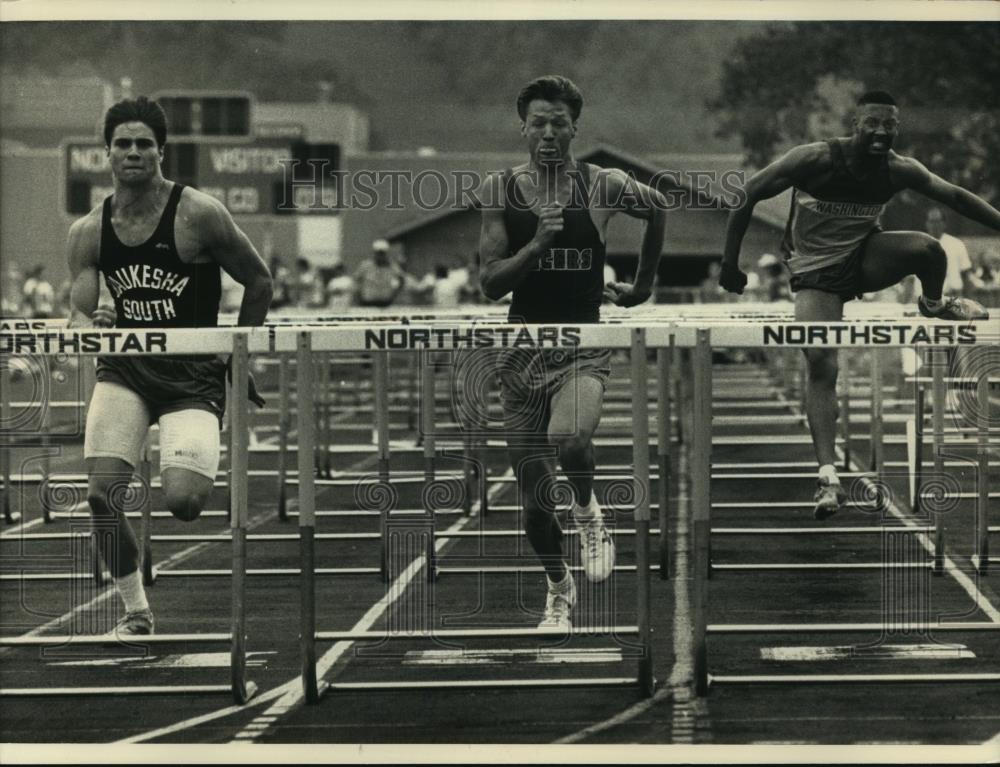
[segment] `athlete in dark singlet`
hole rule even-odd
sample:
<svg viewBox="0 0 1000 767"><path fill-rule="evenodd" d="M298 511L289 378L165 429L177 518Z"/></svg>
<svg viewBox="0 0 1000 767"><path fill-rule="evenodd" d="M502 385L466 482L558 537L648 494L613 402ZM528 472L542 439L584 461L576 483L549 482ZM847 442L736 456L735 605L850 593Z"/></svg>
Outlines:
<svg viewBox="0 0 1000 767"><path fill-rule="evenodd" d="M745 203L730 214L720 286L741 294L747 278L738 268L739 250L756 203L793 187L792 207L783 245L795 295L795 318L804 321L836 321L842 319L844 303L865 293L881 291L914 274L920 279L923 295L917 300L920 313L930 318L964 321L988 318L982 306L968 299L943 297L942 288L946 272L946 256L938 240L919 232L882 232L877 223L885 205L899 190L913 189L986 226L1000 230L1000 212L979 197L938 177L917 161L891 151L899 129L899 111L890 94L873 90L858 100L853 136L798 146L748 180ZM820 520L837 512L847 497L836 474L835 435L837 414L836 383L838 371L837 350L805 349L808 367L807 415L820 469L814 514Z"/></svg>
<svg viewBox="0 0 1000 767"><path fill-rule="evenodd" d="M571 150L583 101L578 88L565 77L549 76L531 82L518 94L517 107L529 154L529 162L488 180L481 191L484 204L480 247L482 291L493 300L512 292L510 322L576 324L598 322L600 302L605 298L627 308L649 298L662 247L666 201L655 191L620 172L574 161ZM614 565L614 546L593 491L594 457L592 437L600 421L605 385L610 374L608 350L508 350L504 351L498 368L510 458L515 471L528 539L547 572L548 594L541 626L567 628L576 598L575 584L563 558L562 535L551 492L556 456L575 493L571 513L579 529L584 570L590 580L606 579ZM603 283L606 231L609 219L619 211L647 221L635 283Z"/></svg>
<svg viewBox="0 0 1000 767"><path fill-rule="evenodd" d="M271 298L271 280L266 266L223 205L208 195L164 179L160 166L167 134L165 115L157 103L143 97L114 104L105 115L104 132L115 193L69 229L69 262L72 278L70 327L93 325L136 328L215 327L221 291L220 267L245 288L238 325L261 325ZM108 357L98 359L96 386L88 410L84 452L88 470L88 499L95 523L111 524L114 536L98 535L100 550L125 604L126 614L116 630L119 635L152 634L154 623L138 570L138 544L120 505L151 423L159 422L162 486L167 506L178 519L193 520L199 515L212 489L219 463L219 427L225 404L226 360L210 356ZM99 307L99 273L103 274L115 308Z"/></svg>

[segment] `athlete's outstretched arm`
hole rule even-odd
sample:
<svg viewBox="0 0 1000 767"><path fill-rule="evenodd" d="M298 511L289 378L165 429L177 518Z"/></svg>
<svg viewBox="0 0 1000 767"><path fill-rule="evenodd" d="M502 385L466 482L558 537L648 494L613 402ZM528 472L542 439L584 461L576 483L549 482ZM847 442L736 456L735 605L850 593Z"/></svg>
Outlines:
<svg viewBox="0 0 1000 767"><path fill-rule="evenodd" d="M746 275L739 269L739 258L742 242L751 221L754 208L759 201L773 197L791 187L801 179L820 170L829 157L829 149L824 141L796 147L752 176L745 185L743 202L730 211L727 224L720 285L730 292L742 293L747 281Z"/></svg>
<svg viewBox="0 0 1000 767"><path fill-rule="evenodd" d="M651 294L661 255L665 232L667 199L656 190L639 182L620 169L607 169L606 176L609 201L613 206L615 212L623 212L632 217L646 220L643 239L640 248L637 269L633 284L619 282L609 283L605 288L605 297L617 305L627 307L638 305L648 299Z"/></svg>
<svg viewBox="0 0 1000 767"><path fill-rule="evenodd" d="M99 220L91 214L76 221L70 228L68 238L68 262L71 278L69 327L83 327L95 325L100 293L99 278ZM103 321L98 324L109 324Z"/></svg>
<svg viewBox="0 0 1000 767"><path fill-rule="evenodd" d="M913 189L971 219L995 230L1000 230L1000 211L975 194L961 187L947 181L932 172L914 158L900 158L899 164L892 168L893 175L900 179L907 188Z"/></svg>
<svg viewBox="0 0 1000 767"><path fill-rule="evenodd" d="M223 204L211 196L196 192L191 198L193 212L205 250L235 281L245 287L238 318L238 326L258 326L264 322L271 301L273 289L272 279L267 266L245 234L239 228Z"/></svg>
<svg viewBox="0 0 1000 767"><path fill-rule="evenodd" d="M556 205L543 207L540 212L538 226L534 237L514 255L509 254L509 242L503 218L502 195L502 179L492 175L484 183L479 196L482 212L482 221L480 243L480 283L483 294L492 300L500 299L520 284L537 263L563 226L561 206Z"/></svg>

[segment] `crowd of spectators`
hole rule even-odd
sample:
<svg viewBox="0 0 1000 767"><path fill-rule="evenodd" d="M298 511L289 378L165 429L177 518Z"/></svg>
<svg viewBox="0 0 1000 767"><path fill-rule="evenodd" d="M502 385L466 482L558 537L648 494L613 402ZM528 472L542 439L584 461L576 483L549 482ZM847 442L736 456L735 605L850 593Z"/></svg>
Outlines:
<svg viewBox="0 0 1000 767"><path fill-rule="evenodd" d="M393 253L387 240L379 239L372 244L371 252L350 272L340 260L317 269L305 258L296 258L294 274L279 257L272 258L270 267L275 286L272 309L291 307L298 309L337 311L355 308L386 308L392 306L432 306L445 309L483 301L474 272L474 264L463 263L457 266L439 263L420 278L410 272L399 254Z"/></svg>

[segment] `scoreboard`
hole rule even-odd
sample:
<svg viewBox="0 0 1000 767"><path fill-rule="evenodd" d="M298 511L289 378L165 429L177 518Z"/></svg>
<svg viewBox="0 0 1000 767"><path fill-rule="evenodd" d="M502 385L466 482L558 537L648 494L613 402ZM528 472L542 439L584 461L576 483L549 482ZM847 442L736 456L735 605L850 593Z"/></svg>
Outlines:
<svg viewBox="0 0 1000 767"><path fill-rule="evenodd" d="M181 139L169 139L164 152L163 173L166 178L195 187L217 198L233 213L280 213L279 205L290 203L291 196L286 197L285 178L286 168L298 153L287 139L262 139L249 143L222 143L202 144ZM105 147L97 140L65 143L66 213L84 215L112 192L112 180Z"/></svg>
<svg viewBox="0 0 1000 767"><path fill-rule="evenodd" d="M312 206L314 189L291 183L293 171L296 178L313 178L314 170L306 161L323 163L321 167L327 174L340 168L340 147L335 144L310 144L303 140L300 126L251 126L251 99L245 95L165 92L155 96L167 111L169 131L162 168L166 178L198 189L217 198L234 214L283 214L299 210L312 213L337 212L336 200L330 198L336 184L317 182L316 195L323 194L323 207ZM73 215L84 215L114 191L104 141L91 137L63 142L63 166L65 181L65 211Z"/></svg>

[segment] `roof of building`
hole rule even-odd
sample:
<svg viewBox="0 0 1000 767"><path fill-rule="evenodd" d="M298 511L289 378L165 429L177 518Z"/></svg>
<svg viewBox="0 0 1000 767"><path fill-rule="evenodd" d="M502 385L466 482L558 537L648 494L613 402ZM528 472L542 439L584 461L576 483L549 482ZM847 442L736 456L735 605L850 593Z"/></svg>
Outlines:
<svg viewBox="0 0 1000 767"><path fill-rule="evenodd" d="M578 160L605 166L623 167L648 176L664 175L666 181L690 193L699 195L703 198L726 198L727 187L722 180L724 174L732 174L729 190L734 182L742 186L743 177L738 155L702 155L660 154L647 158L636 156L605 141L576 154ZM488 169L513 166L522 162L525 156L521 153L426 155L419 158L421 162L432 157L439 162L434 166L446 173L444 166L461 167L474 165ZM464 205L444 207L411 216L386 228L381 235L392 241L398 241L410 234L470 208L473 204L469 201ZM784 228L788 193L757 205L754 214L757 219L776 228ZM379 158L392 157L405 161L414 157L413 153L380 153Z"/></svg>

